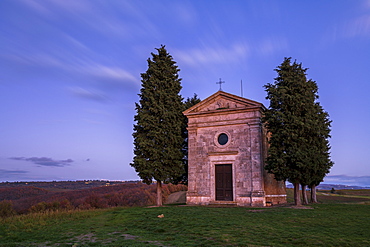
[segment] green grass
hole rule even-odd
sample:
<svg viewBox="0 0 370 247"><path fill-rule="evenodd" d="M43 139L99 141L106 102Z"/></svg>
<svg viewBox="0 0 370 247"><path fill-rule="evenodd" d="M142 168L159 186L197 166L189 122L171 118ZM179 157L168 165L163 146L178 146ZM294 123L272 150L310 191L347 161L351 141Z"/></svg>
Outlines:
<svg viewBox="0 0 370 247"><path fill-rule="evenodd" d="M16 216L0 220L0 246L370 246L370 204L362 203L331 203L308 205L313 209L296 209L288 207L254 208L243 208L239 207L231 208L199 207L179 206L143 208L119 208L85 211L44 213ZM165 218L157 218L159 214L164 214ZM332 197L338 199L338 195Z"/></svg>

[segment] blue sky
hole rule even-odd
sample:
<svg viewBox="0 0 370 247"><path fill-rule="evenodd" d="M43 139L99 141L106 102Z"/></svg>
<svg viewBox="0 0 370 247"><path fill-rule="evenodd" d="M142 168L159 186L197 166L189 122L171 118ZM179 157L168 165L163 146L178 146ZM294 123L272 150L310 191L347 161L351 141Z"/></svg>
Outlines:
<svg viewBox="0 0 370 247"><path fill-rule="evenodd" d="M32 0L1 0L0 8L0 181L40 181L89 179L138 180L134 169L129 166L133 156L133 118L141 82L140 73L146 72L149 55L163 43L179 66L183 89L181 93L184 98L191 97L195 92L202 100L216 92L219 87L216 83L221 77L226 83L221 86L225 92L241 95L240 82L243 81L243 96L263 103L268 106L263 85L273 82L276 75L275 69L287 56L302 63L308 70L308 77L316 81L319 87L320 102L333 120L331 145L332 157L335 164L325 182L370 186L369 149L370 132L366 129L370 122L370 17L370 1L335 0L329 1L247 1L206 1L159 1L143 0L138 1Z"/></svg>

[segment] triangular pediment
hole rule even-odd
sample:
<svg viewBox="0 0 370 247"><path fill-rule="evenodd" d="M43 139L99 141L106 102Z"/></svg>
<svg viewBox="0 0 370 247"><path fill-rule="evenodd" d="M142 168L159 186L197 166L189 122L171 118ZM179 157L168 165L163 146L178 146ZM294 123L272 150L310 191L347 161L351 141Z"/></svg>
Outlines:
<svg viewBox="0 0 370 247"><path fill-rule="evenodd" d="M184 115L189 115L193 114L211 112L223 110L235 110L251 108L264 108L263 104L255 101L251 100L222 91L219 91L212 95L195 105L183 112Z"/></svg>

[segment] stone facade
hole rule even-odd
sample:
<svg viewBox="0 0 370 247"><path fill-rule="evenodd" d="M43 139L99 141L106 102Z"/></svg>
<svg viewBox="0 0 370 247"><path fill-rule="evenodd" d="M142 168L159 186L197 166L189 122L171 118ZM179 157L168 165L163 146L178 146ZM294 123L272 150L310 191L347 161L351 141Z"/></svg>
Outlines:
<svg viewBox="0 0 370 247"><path fill-rule="evenodd" d="M207 205L217 203L231 203L241 206L263 206L282 203L286 203L286 196L285 183L276 181L272 175L267 173L263 166L267 153L267 142L266 133L261 123L261 117L265 108L263 104L224 92L219 91L184 112L188 119L188 181L187 204Z"/></svg>

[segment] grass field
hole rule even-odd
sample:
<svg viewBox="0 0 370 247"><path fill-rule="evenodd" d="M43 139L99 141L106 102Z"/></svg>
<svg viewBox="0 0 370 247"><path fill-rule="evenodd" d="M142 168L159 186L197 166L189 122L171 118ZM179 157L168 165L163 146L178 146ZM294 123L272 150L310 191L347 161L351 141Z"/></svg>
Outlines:
<svg viewBox="0 0 370 247"><path fill-rule="evenodd" d="M228 208L177 206L142 208L116 208L99 210L43 213L16 216L0 220L0 246L370 246L370 193L346 194L332 194L320 191L318 200L326 202L309 206L309 209L297 209L293 207L246 208L242 207ZM164 218L157 218L159 214L164 214Z"/></svg>

